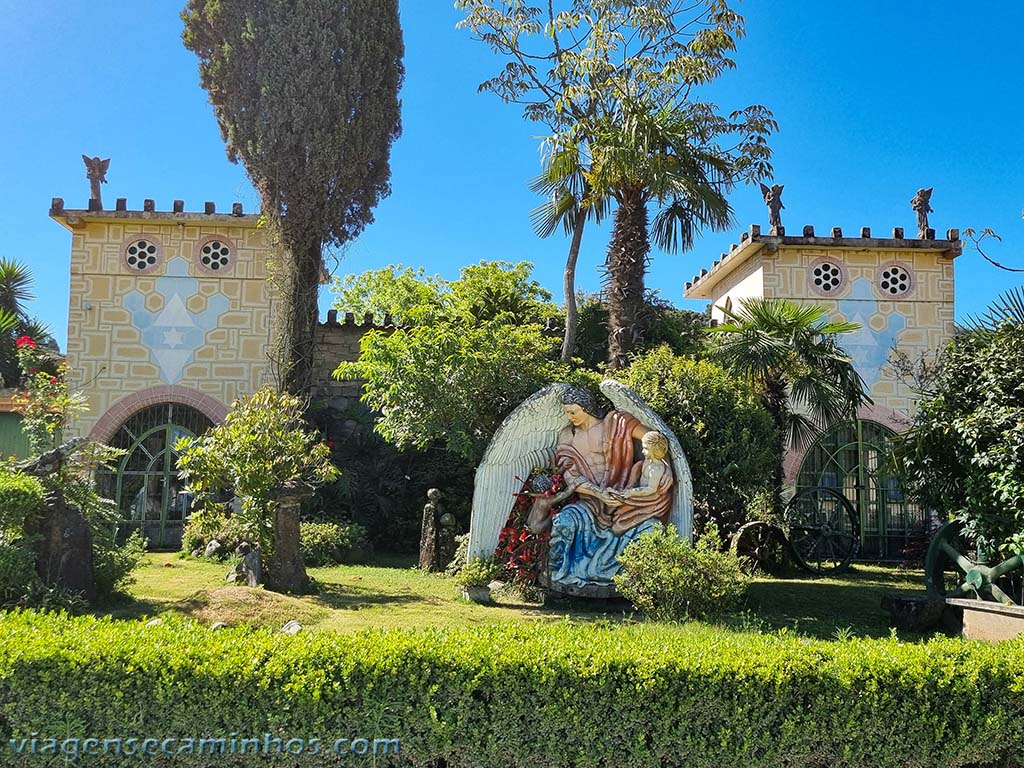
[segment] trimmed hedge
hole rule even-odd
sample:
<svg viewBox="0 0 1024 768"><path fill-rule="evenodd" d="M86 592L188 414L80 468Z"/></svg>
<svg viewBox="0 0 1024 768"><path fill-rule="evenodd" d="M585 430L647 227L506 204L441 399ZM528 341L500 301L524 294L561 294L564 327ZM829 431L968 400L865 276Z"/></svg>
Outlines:
<svg viewBox="0 0 1024 768"><path fill-rule="evenodd" d="M914 645L891 640L809 641L788 636L739 634L700 625L550 626L512 624L457 631L371 632L354 634L304 633L292 637L242 628L215 631L186 621L158 626L17 612L0 617L0 764L11 764L9 740L36 732L42 737L236 737L400 738L398 757L236 756L117 759L80 758L79 765L234 766L409 765L469 768L629 766L633 768L799 766L1017 766L1024 751L1024 641L988 646L945 638ZM48 758L17 758L16 765L43 765Z"/></svg>

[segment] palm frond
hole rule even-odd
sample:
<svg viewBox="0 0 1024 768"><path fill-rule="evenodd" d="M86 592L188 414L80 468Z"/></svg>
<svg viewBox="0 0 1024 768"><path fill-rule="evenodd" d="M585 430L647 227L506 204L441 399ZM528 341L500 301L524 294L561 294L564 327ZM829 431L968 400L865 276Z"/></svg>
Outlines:
<svg viewBox="0 0 1024 768"><path fill-rule="evenodd" d="M1000 325L1007 322L1015 324L1024 323L1024 286L1017 286L1002 293L985 309L981 315L968 315L963 327L967 330L977 332L991 331Z"/></svg>

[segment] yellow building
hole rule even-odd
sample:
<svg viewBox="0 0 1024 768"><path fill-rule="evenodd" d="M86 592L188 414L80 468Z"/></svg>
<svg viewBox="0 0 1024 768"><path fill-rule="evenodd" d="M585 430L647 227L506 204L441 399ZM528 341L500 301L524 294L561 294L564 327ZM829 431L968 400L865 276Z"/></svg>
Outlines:
<svg viewBox="0 0 1024 768"><path fill-rule="evenodd" d="M860 323L861 330L841 340L867 385L873 404L862 409L855 424L836 426L803 449L788 452L785 475L797 489L820 486L840 488L860 512L864 553L884 557L895 556L922 523L921 513L906 502L899 484L884 471L885 441L895 432L905 429L915 406L915 392L893 363L899 356L911 362L931 360L953 335L954 301L953 262L962 249L958 230L949 230L945 240L935 239L931 229L926 239L906 239L902 229L894 229L891 238L874 238L866 227L858 237L844 237L840 229L833 229L828 237L816 236L812 227L804 227L802 236L787 236L784 229L765 235L754 225L730 251L686 285L685 297L712 301L711 320L721 322L724 309L738 308L742 300L753 297L780 298L827 307L831 319Z"/></svg>
<svg viewBox="0 0 1024 768"><path fill-rule="evenodd" d="M155 547L178 547L188 499L176 475L174 445L180 436L198 434L223 418L230 403L270 380L269 360L271 293L266 277L269 249L257 215L245 214L237 202L230 213L217 213L210 202L203 212L185 212L183 203L175 200L172 211L156 211L152 200L146 200L142 210L127 210L125 199L119 199L113 211L99 209L98 201L92 201L89 210L65 209L62 199L54 198L49 215L71 232L71 273L67 356L73 373L72 388L83 391L90 411L67 431L69 436L85 435L128 451L117 471L100 475L101 490L117 502L128 527L139 527Z"/></svg>

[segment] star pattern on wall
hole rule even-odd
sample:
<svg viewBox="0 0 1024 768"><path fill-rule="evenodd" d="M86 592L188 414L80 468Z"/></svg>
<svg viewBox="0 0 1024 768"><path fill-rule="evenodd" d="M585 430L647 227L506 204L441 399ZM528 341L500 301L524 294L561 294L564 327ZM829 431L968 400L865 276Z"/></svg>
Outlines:
<svg viewBox="0 0 1024 768"><path fill-rule="evenodd" d="M142 342L149 350L150 358L159 369L161 378L167 384L177 384L182 378L185 367L193 361L196 352L205 345L206 335L216 327L220 318L229 308L229 298L218 293L206 297L206 308L200 312L191 312L188 308L189 299L199 294L199 281L188 274L189 266L188 261L179 257L169 261L164 275L155 280L155 292L162 300L160 308L152 311L146 308L146 295L137 290L124 295L124 305L131 315L133 325L140 333Z"/></svg>

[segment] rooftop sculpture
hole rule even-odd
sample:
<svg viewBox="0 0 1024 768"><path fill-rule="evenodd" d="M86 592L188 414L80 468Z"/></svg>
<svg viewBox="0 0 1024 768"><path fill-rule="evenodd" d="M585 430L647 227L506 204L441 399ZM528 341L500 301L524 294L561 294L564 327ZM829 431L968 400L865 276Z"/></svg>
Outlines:
<svg viewBox="0 0 1024 768"><path fill-rule="evenodd" d="M933 210L930 205L930 197L934 188L921 188L910 202L912 208L917 213L918 235L918 239L928 239L928 233L929 227L928 216Z"/></svg>
<svg viewBox="0 0 1024 768"><path fill-rule="evenodd" d="M106 178L105 174L109 167L110 159L102 159L97 156L91 158L83 154L82 158L86 166L87 172L87 177L90 182L90 200L97 200L97 207L102 210L101 190L100 183L106 183Z"/></svg>
<svg viewBox="0 0 1024 768"><path fill-rule="evenodd" d="M774 185L770 188L762 182L760 185L764 200L769 209L769 223L772 234L778 234L782 227L780 211L785 208L782 201L782 193L785 185Z"/></svg>

